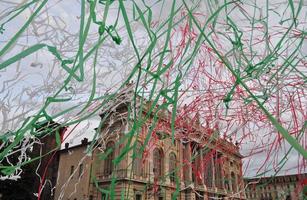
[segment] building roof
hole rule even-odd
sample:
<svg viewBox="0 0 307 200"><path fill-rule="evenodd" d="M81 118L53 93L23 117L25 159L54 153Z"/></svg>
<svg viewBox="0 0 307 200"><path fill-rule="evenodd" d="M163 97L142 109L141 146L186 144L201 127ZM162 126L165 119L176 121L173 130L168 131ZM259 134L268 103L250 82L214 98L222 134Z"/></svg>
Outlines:
<svg viewBox="0 0 307 200"><path fill-rule="evenodd" d="M297 177L299 179L306 179L307 177L307 173L303 173L301 174L296 174L280 175L272 176L262 177L254 178L256 177L250 178L246 178L248 177L244 178L245 183L246 182L250 182L259 181L260 184L266 182L273 181L278 179L282 180L280 179L286 178Z"/></svg>

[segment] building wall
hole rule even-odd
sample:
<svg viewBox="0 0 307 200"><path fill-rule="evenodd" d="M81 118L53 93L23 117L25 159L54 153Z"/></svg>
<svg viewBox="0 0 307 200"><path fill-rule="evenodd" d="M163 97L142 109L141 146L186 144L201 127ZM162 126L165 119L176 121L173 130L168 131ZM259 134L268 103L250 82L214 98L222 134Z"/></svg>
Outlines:
<svg viewBox="0 0 307 200"><path fill-rule="evenodd" d="M301 181L307 178L307 174L301 174L299 175L292 175L282 176L270 177L266 177L259 179L246 179L245 182L248 186L246 191L247 199L256 200L256 199L265 200L296 200L303 199L302 194L302 186Z"/></svg>
<svg viewBox="0 0 307 200"><path fill-rule="evenodd" d="M180 192L177 199L190 200L208 199L210 197L224 197L230 199L245 199L244 193L237 194L244 186L241 169L242 163L238 148L230 142L217 138L208 141L191 142L192 140L187 143L177 139L172 143L170 126L168 122L161 120L156 127L151 136L150 140L147 140L149 130L153 122L150 118L145 125L143 123L142 128L134 129L132 120L128 122L124 107L116 108L120 113L111 114L105 122L101 130L101 137L98 141L91 157L84 161L88 167L85 170L91 170L96 180L90 179L88 171L85 176L79 179L70 177L70 166L77 166L78 162L84 157L84 147L71 148L71 150L62 152L60 160L58 185L56 192L58 198L62 192L62 199L83 199L100 200L104 191L108 196L107 191L113 191L113 195L114 199L137 199L138 196L143 200L165 200L172 199L178 183ZM137 168L142 171L141 176L135 173L133 167L133 162L135 159L133 152L134 146L138 141L145 148L141 160L141 167ZM156 148L162 150L163 170L161 178L156 178L154 170L155 163L153 153ZM170 153L175 153L177 161L176 165L179 182L171 182L169 174L170 164ZM115 144L112 175L108 173L108 167L105 165L108 158L105 154L110 149L105 149L112 140ZM212 184L209 188L204 183L204 168L209 162L212 166L210 179ZM217 163L221 164L220 165L221 186L217 188ZM199 129L197 134L205 135L204 131ZM209 154L212 154L207 164L206 158ZM230 188L225 187L228 178ZM235 180L230 179L231 174L234 174ZM198 152L193 151L194 147L198 149ZM236 189L232 189L231 185L235 185ZM180 135L177 129L175 135ZM70 184L64 185L68 180ZM198 181L196 177L202 177ZM107 115L100 115L103 118ZM217 155L221 156L217 160ZM138 151L136 155L140 156Z"/></svg>
<svg viewBox="0 0 307 200"><path fill-rule="evenodd" d="M73 148L61 151L58 174L57 185L55 191L55 199L72 200L81 200L88 199L90 194L89 193L90 180L91 166L91 156L85 154L87 145L84 144Z"/></svg>
<svg viewBox="0 0 307 200"><path fill-rule="evenodd" d="M175 153L177 160L177 165L178 169L177 173L180 179L179 185L181 191L177 199L189 199L193 200L202 199L206 199L210 196L220 197L230 195L237 192L242 186L240 184L241 177L239 177L236 184L238 187L234 193L231 186L228 191L223 183L223 188L216 188L214 181L212 187L207 187L201 183L196 183L192 181L193 173L196 173L192 166L192 162L187 162L192 156L190 144L185 145L177 141L173 144L170 137L157 141L152 149L148 148L148 155L141 163L142 174L139 176L134 173L132 165L133 158L133 151L128 152L114 169L112 175L104 175L105 161L102 157L103 153L97 148L91 157L85 155L86 146L82 145L61 152L59 170L56 191L56 199L72 200L76 199L91 199L93 200L102 198L101 190L97 189L97 185L102 190L110 191L114 191L114 195L115 199L136 199L136 195L141 195L142 199L154 200L159 199L171 199L173 194L176 190L176 183L170 181L169 172L169 157L170 153ZM225 159L223 161L221 170L225 171L225 177L233 172L238 176L240 173L240 160L234 156L224 154ZM153 148L160 148L163 152L163 179L155 179L154 171L153 152ZM128 142L123 142L123 144L117 146L115 150L115 158L120 157L121 153ZM124 141L125 135L123 134L119 139L117 136L109 137L109 141ZM144 143L145 137L139 136L134 138L130 141L132 146L137 138L139 142ZM79 167L82 162L85 170L79 178ZM238 199L244 199L244 195L233 195ZM90 179L90 172L96 178L96 182ZM116 182L112 185L112 181L116 176ZM203 196L203 197L198 196L196 192ZM70 168L74 166L73 170Z"/></svg>

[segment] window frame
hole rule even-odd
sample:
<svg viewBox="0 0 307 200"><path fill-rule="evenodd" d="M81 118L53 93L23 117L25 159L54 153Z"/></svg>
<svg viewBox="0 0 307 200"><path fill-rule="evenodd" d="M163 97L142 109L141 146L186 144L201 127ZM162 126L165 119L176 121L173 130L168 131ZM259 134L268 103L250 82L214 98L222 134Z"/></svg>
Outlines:
<svg viewBox="0 0 307 200"><path fill-rule="evenodd" d="M83 163L82 162L79 166L79 176L77 177L81 177L83 173L83 169L84 171L83 167Z"/></svg>
<svg viewBox="0 0 307 200"><path fill-rule="evenodd" d="M142 156L140 155L141 153L142 144L139 140L138 142L137 140L135 148L135 153L136 157L133 158L132 165L133 174L137 176L143 176L143 173L144 171L142 167Z"/></svg>
<svg viewBox="0 0 307 200"><path fill-rule="evenodd" d="M106 152L108 152L111 147L111 150L106 157L104 163L104 174L107 175L111 175L113 173L114 167L113 161L115 157L115 142L111 141L109 141L106 146Z"/></svg>
<svg viewBox="0 0 307 200"><path fill-rule="evenodd" d="M170 182L173 183L176 181L176 177L177 161L177 157L175 153L174 152L170 152L169 157L169 174Z"/></svg>
<svg viewBox="0 0 307 200"><path fill-rule="evenodd" d="M72 176L74 172L74 165L71 165L70 170L70 176Z"/></svg>
<svg viewBox="0 0 307 200"><path fill-rule="evenodd" d="M153 165L154 176L157 178L162 178L163 174L164 176L163 170L164 172L164 159L163 150L160 148L155 148L153 151L153 159L154 167Z"/></svg>

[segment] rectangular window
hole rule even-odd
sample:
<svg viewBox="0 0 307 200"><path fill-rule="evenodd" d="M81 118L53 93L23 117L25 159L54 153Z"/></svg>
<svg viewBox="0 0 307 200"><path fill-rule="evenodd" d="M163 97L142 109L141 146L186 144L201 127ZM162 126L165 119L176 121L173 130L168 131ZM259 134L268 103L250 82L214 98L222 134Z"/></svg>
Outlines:
<svg viewBox="0 0 307 200"><path fill-rule="evenodd" d="M171 194L171 200L177 200L177 196L178 197L177 195L176 198L174 194Z"/></svg>
<svg viewBox="0 0 307 200"><path fill-rule="evenodd" d="M185 191L185 200L190 200L189 196L187 191Z"/></svg>
<svg viewBox="0 0 307 200"><path fill-rule="evenodd" d="M74 171L74 166L72 165L70 169L70 175L72 175Z"/></svg>
<svg viewBox="0 0 307 200"><path fill-rule="evenodd" d="M140 194L136 194L135 196L135 200L142 200L142 195Z"/></svg>
<svg viewBox="0 0 307 200"><path fill-rule="evenodd" d="M205 198L203 196L205 195L201 192L197 192L199 193L194 195L196 195L196 200L202 200Z"/></svg>
<svg viewBox="0 0 307 200"><path fill-rule="evenodd" d="M79 169L79 176L80 178L83 172L83 164L80 164Z"/></svg>

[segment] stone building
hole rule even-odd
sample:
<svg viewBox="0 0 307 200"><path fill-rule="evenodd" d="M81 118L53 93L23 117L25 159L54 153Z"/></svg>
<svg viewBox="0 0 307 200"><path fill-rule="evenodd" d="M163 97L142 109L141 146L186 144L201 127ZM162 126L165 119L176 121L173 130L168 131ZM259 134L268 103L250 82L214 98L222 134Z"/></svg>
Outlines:
<svg viewBox="0 0 307 200"><path fill-rule="evenodd" d="M247 199L254 200L303 200L303 188L307 183L307 173L303 174L297 174L281 176L266 177L258 178L248 178L244 179L245 183L247 187L246 191L246 195Z"/></svg>
<svg viewBox="0 0 307 200"><path fill-rule="evenodd" d="M137 98L135 103L128 93L123 92L116 96L110 105L105 108L101 115L102 124L97 130L98 135L94 141L90 142L84 139L80 145L71 147L67 144L61 152L57 184L55 192L56 199L73 200L123 199L148 200L188 199L193 200L221 198L228 199L245 199L242 171L242 157L239 152L239 147L231 142L221 138L216 130L201 126L198 118L183 117L176 120L173 132L171 126L171 113L162 109L158 106L153 106L152 102L142 102L142 98Z"/></svg>

